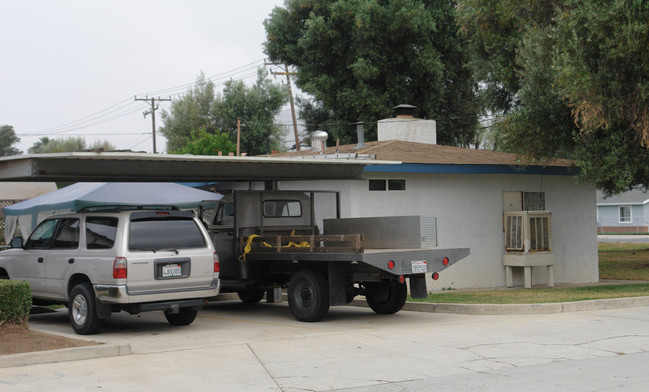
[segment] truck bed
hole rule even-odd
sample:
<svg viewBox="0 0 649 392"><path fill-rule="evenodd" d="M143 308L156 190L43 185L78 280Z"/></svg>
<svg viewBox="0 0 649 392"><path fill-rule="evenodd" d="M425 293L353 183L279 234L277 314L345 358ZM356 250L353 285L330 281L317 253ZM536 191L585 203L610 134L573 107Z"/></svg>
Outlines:
<svg viewBox="0 0 649 392"><path fill-rule="evenodd" d="M256 236L251 240L242 241L240 250L241 254L245 254L245 261L283 261L328 262L358 262L365 263L397 275L406 275L440 271L468 256L470 252L468 248L459 248L443 249L437 248L427 249L423 248L409 249L366 249L362 247L362 236L358 234L346 234L344 235L287 236ZM388 263L394 261L394 268L389 268ZM246 253L246 245L249 241L249 248Z"/></svg>

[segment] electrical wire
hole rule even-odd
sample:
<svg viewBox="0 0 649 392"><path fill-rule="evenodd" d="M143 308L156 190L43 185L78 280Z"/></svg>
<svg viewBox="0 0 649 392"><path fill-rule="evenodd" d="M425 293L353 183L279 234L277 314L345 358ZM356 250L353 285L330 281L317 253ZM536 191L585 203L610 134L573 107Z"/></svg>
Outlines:
<svg viewBox="0 0 649 392"><path fill-rule="evenodd" d="M45 136L66 134L73 131L88 128L106 123L124 117L128 116L138 111L149 109L148 105L141 102L135 102L131 96L106 108L75 120L59 125L48 128L40 129L32 132L20 133L19 136L29 137L32 136ZM224 85L230 79L243 80L257 75L257 72L250 73L251 69L256 69L263 64L263 59L244 65L225 72L213 75L207 78L213 82L223 80L221 83L215 84L215 86ZM183 85L150 92L138 95L153 95L185 91L195 83L188 83ZM99 136L105 135L115 135L115 133L103 134L92 134Z"/></svg>

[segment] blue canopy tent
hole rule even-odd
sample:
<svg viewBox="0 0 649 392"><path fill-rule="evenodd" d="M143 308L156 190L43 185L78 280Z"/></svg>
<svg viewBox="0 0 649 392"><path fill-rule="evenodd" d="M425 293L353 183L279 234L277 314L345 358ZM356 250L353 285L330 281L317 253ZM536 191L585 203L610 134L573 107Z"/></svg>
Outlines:
<svg viewBox="0 0 649 392"><path fill-rule="evenodd" d="M181 209L196 209L201 202L219 200L222 196L215 193L200 190L174 183L77 183L61 189L4 208L5 224L5 237L7 244L14 236L19 225L22 235L26 237L37 224L46 217L53 214L80 210L85 207L108 205L156 205L175 206Z"/></svg>

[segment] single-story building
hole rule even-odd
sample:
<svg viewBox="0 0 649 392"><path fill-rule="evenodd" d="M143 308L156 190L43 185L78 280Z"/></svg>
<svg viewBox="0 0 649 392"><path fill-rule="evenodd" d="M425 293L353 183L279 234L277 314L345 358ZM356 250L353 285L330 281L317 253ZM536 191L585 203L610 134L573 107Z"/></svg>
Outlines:
<svg viewBox="0 0 649 392"><path fill-rule="evenodd" d="M306 181L282 181L277 184L278 189L315 189L340 191L342 201L342 217L390 216L399 215L430 215L436 217L438 248L469 247L472 255L441 273L437 282L428 277L428 289L487 287L503 286L507 283L503 259L506 238L504 213L512 211L542 210L551 212L551 228L546 228L544 233L551 242L551 253L556 260L553 273L556 283L591 283L599 280L596 226L596 190L594 184L587 183L577 184L575 178L577 171L572 161L556 159L545 165L521 165L516 155L507 153L436 145L435 121L400 117L378 121L378 141L324 148L319 130L312 137L314 149L307 151L273 154L277 157L319 157L324 160L331 159L375 158L380 160L401 161L400 165L373 165L365 167L363 179ZM532 268L533 284L551 283L550 269ZM513 284L523 284L524 276L522 269L514 268Z"/></svg>
<svg viewBox="0 0 649 392"><path fill-rule="evenodd" d="M433 289L505 286L510 281L517 285L531 283L588 283L598 281L596 221L596 192L594 184L575 182L577 171L570 160L555 160L545 165L523 165L513 154L436 145L435 121L410 118L380 120L377 141L317 150L278 154L271 157L232 157L171 155L128 153L64 153L0 158L0 181L39 181L236 182L240 189L319 190L340 191L341 217L424 215L435 217L435 242L438 248L470 248L471 255L442 272L436 282L428 275L428 287ZM506 262L515 267L510 280L504 261L522 253L520 264ZM540 259L547 268L532 267ZM320 144L312 137L314 148Z"/></svg>
<svg viewBox="0 0 649 392"><path fill-rule="evenodd" d="M649 193L640 189L630 191L608 197L601 191L597 191L597 227L598 233L645 233L649 232Z"/></svg>

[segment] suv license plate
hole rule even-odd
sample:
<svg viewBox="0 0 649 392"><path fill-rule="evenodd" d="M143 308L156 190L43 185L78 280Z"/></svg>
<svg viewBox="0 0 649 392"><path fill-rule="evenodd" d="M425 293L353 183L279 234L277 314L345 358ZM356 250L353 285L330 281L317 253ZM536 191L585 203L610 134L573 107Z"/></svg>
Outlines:
<svg viewBox="0 0 649 392"><path fill-rule="evenodd" d="M182 276L182 269L180 265L176 264L169 264L167 265L163 265L162 268L162 277L173 277Z"/></svg>
<svg viewBox="0 0 649 392"><path fill-rule="evenodd" d="M412 273L426 273L427 271L427 264L425 260L421 261L412 261L411 264L412 269Z"/></svg>

